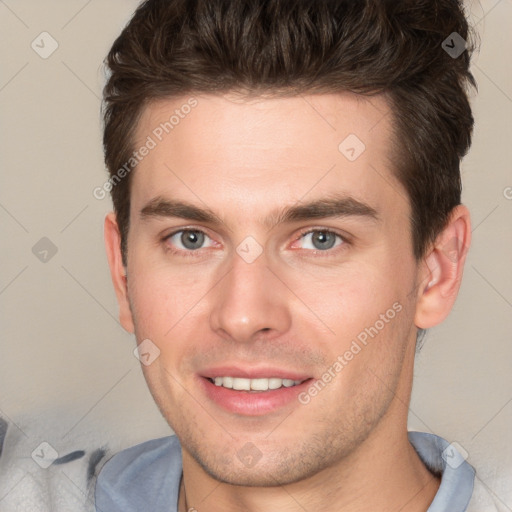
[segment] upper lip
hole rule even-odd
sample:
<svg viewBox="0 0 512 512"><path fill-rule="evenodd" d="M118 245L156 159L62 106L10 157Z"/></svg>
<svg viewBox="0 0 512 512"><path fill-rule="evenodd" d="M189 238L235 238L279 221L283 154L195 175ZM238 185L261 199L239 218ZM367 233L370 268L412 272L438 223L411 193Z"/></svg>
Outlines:
<svg viewBox="0 0 512 512"><path fill-rule="evenodd" d="M301 372L275 367L268 366L252 367L237 365L225 365L227 366L222 366L207 368L200 372L200 376L207 378L224 377L229 376L229 377L253 379L266 378L273 378L288 379L296 381L303 381L312 377Z"/></svg>

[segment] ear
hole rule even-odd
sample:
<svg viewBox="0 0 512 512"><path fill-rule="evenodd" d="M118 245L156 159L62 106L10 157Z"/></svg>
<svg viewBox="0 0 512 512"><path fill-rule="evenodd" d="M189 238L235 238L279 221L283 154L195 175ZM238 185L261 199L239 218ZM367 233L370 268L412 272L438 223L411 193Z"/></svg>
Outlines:
<svg viewBox="0 0 512 512"><path fill-rule="evenodd" d="M115 214L112 212L105 217L104 228L104 234L107 256L112 280L119 305L120 311L119 315L121 324L126 331L134 333L134 325L128 298L127 279L126 269L123 265L121 251L121 237Z"/></svg>
<svg viewBox="0 0 512 512"><path fill-rule="evenodd" d="M448 222L446 226L436 239L421 264L417 292L417 301L415 319L415 325L419 328L426 329L439 324L447 317L453 306L459 291L466 257L471 241L471 228L469 211L465 206L459 205L453 209Z"/></svg>

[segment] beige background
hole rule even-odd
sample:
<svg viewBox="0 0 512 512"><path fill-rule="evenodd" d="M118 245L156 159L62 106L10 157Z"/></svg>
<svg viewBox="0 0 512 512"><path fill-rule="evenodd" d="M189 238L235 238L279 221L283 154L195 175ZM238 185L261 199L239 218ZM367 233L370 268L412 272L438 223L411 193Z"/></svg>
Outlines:
<svg viewBox="0 0 512 512"><path fill-rule="evenodd" d="M0 2L1 59L0 102L2 117L0 144L1 163L0 220L3 235L0 292L2 334L0 364L0 414L31 433L26 435L35 447L45 439L58 448L61 439L86 435L107 441L117 449L169 432L150 396L133 352L135 340L123 331L117 322L117 305L109 277L102 237L102 220L110 208L110 199L96 200L91 192L106 180L101 144L100 100L103 77L101 63L110 46L137 4L136 0L50 0L44 2L7 0ZM430 332L418 357L409 428L437 433L460 444L492 493L512 510L512 171L512 0L490 0L466 4L482 38L481 52L475 56L473 68L480 90L473 102L476 124L473 147L463 166L464 200L472 212L473 239L460 296L448 321ZM45 60L30 47L33 40L45 30L59 43L55 52ZM43 236L51 240L58 252L44 263L31 250ZM45 425L57 423L49 435ZM35 421L40 431L27 428Z"/></svg>

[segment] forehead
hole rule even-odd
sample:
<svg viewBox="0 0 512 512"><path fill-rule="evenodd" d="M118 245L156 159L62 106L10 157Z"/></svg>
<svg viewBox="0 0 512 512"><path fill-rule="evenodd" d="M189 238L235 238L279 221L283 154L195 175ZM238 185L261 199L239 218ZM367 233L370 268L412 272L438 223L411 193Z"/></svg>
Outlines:
<svg viewBox="0 0 512 512"><path fill-rule="evenodd" d="M135 203L160 195L182 193L195 200L214 197L219 204L236 202L242 210L273 201L296 200L308 195L308 199L334 190L379 203L388 195L405 195L392 173L390 109L384 96L376 96L369 99L348 93L306 95L287 97L267 97L245 98L235 95L192 95L157 101L145 107L137 127L134 146L138 148L149 142L152 148L137 166L133 176L132 199Z"/></svg>

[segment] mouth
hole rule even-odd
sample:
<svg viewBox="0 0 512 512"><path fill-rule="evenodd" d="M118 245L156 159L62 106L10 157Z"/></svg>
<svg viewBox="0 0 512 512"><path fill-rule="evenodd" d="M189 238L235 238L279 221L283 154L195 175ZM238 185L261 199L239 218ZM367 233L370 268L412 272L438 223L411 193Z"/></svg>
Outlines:
<svg viewBox="0 0 512 512"><path fill-rule="evenodd" d="M230 413L242 416L260 416L281 411L285 409L302 406L298 399L299 394L304 391L310 385L314 378L306 375L277 369L243 370L232 367L227 367L208 371L198 377L199 387L207 399L212 405Z"/></svg>

